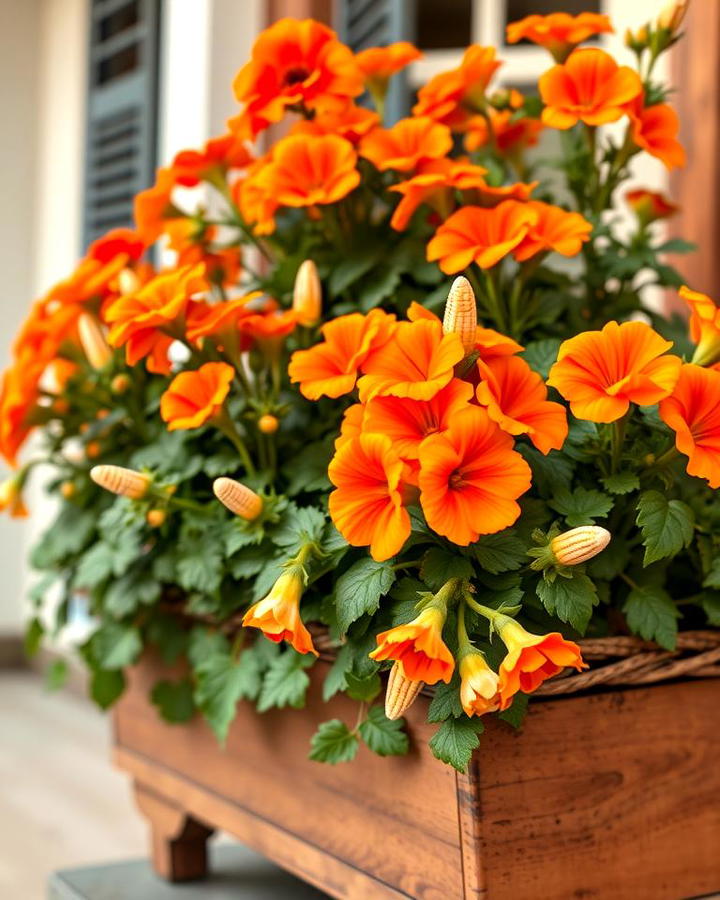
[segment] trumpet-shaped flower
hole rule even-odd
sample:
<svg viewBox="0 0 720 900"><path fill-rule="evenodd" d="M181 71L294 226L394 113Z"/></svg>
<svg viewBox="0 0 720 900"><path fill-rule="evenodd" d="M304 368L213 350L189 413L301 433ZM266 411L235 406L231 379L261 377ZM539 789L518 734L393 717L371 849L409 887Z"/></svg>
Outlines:
<svg viewBox="0 0 720 900"><path fill-rule="evenodd" d="M370 653L370 657L378 661L395 660L399 663L403 675L410 680L434 684L439 681L450 682L455 666L454 658L442 638L442 632L446 617L446 608L429 603L415 619L404 625L397 626L377 635L378 648Z"/></svg>
<svg viewBox="0 0 720 900"><path fill-rule="evenodd" d="M573 49L577 45L596 35L613 32L613 28L607 15L585 12L574 16L563 12L557 12L546 15L534 14L507 25L506 32L507 43L512 44L527 40L547 49L558 62L562 62Z"/></svg>
<svg viewBox="0 0 720 900"><path fill-rule="evenodd" d="M413 171L423 162L443 158L452 149L452 137L449 128L427 117L415 117L402 119L389 129L379 128L371 132L361 141L359 154L370 161L379 170Z"/></svg>
<svg viewBox="0 0 720 900"><path fill-rule="evenodd" d="M692 360L697 365L711 365L720 361L720 309L710 297L699 292L692 291L688 287L684 286L679 289L679 294L687 304L690 310L689 330L692 341L697 345Z"/></svg>
<svg viewBox="0 0 720 900"><path fill-rule="evenodd" d="M182 372L173 379L161 398L160 409L161 417L168 425L168 430L189 429L198 428L219 414L227 396L234 376L234 369L228 364L221 362L211 362L203 365L197 370Z"/></svg>
<svg viewBox="0 0 720 900"><path fill-rule="evenodd" d="M243 618L243 626L258 628L270 640L276 643L287 640L298 653L319 655L313 645L311 636L300 617L300 603L305 583L305 577L301 566L293 565L281 574L266 597L249 608Z"/></svg>
<svg viewBox="0 0 720 900"><path fill-rule="evenodd" d="M589 240L593 225L576 212L568 212L559 207L539 201L530 200L527 204L537 215L537 219L531 226L526 236L514 251L515 258L520 262L525 261L538 253L555 252L567 257L575 256L581 251L583 243Z"/></svg>
<svg viewBox="0 0 720 900"><path fill-rule="evenodd" d="M471 649L462 654L459 664L459 672L461 680L460 689L460 700L463 709L467 716L481 715L498 710L500 703L498 688L499 681L498 676L489 666L483 654L479 651Z"/></svg>

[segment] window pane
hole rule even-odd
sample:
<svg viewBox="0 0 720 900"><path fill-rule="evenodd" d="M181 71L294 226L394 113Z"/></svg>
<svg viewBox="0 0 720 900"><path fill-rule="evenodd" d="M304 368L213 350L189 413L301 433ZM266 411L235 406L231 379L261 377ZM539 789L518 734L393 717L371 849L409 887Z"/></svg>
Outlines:
<svg viewBox="0 0 720 900"><path fill-rule="evenodd" d="M600 0L551 0L506 0L506 23L514 22L532 14L547 14L555 12L565 12L574 15L584 12L591 12L598 13L602 10Z"/></svg>
<svg viewBox="0 0 720 900"><path fill-rule="evenodd" d="M419 48L426 50L464 48L472 42L472 0L417 0L416 43Z"/></svg>

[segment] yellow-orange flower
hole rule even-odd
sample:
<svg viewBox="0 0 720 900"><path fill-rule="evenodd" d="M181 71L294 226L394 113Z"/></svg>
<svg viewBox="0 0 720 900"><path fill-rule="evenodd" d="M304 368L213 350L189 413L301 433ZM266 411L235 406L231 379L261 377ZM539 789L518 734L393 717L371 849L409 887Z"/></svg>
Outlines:
<svg viewBox="0 0 720 900"><path fill-rule="evenodd" d="M5 479L0 483L0 511L6 511L11 518L26 518L28 515L28 511L25 505L22 494L23 480L21 476L16 475Z"/></svg>
<svg viewBox="0 0 720 900"><path fill-rule="evenodd" d="M678 379L682 362L678 357L664 354L672 345L643 322L636 321L619 324L612 320L600 331L584 332L564 342L560 348L557 362L552 366L547 383L556 388L570 404L571 411L578 418L601 423L613 422L622 417L628 410L630 403L646 406L655 404L671 393Z"/></svg>
<svg viewBox="0 0 720 900"><path fill-rule="evenodd" d="M545 107L542 113L542 120L545 125L559 129L568 129L580 121L592 126L605 124L616 121L627 112L626 105L643 92L642 83L638 73L626 66L619 66L611 56L600 49L589 48L574 51L563 65L555 65L539 79L539 91Z"/></svg>
<svg viewBox="0 0 720 900"><path fill-rule="evenodd" d="M171 167L175 174L175 179L178 184L188 187L192 187L207 179L224 175L227 170L233 168L245 168L251 163L252 157L243 141L239 140L235 134L229 133L207 141L202 150L182 150L174 158Z"/></svg>
<svg viewBox="0 0 720 900"><path fill-rule="evenodd" d="M344 442L337 451L329 466L328 477L336 489L329 496L329 510L332 520L343 537L353 546L369 546L372 558L379 561L388 559L398 553L409 536L411 529L409 515L403 505L403 478L405 466L393 447L389 437L379 434L361 434Z"/></svg>
<svg viewBox="0 0 720 900"><path fill-rule="evenodd" d="M537 144L544 126L541 120L518 115L514 109L500 110L489 109L488 114L492 128L492 136L487 121L483 116L476 116L468 126L465 137L464 144L467 151L472 152L491 142L499 153L511 157L520 151Z"/></svg>
<svg viewBox="0 0 720 900"><path fill-rule="evenodd" d="M523 359L517 356L507 355L488 361L479 361L478 366L482 380L477 388L477 399L487 410L489 416L504 431L513 436L525 434L542 453L547 454L553 449L561 450L568 433L567 417L564 406L547 400L547 390L541 377L531 369Z"/></svg>
<svg viewBox="0 0 720 900"><path fill-rule="evenodd" d="M243 618L243 626L261 629L266 638L276 643L287 640L297 652L303 654L311 653L318 655L313 645L311 636L300 617L300 604L305 582L304 574L301 566L293 565L280 575L266 597L249 608Z"/></svg>
<svg viewBox="0 0 720 900"><path fill-rule="evenodd" d="M462 655L459 664L459 672L461 680L460 689L460 700L463 709L467 716L481 715L498 710L500 701L498 690L498 675L491 669L482 653L476 650L469 650Z"/></svg>
<svg viewBox="0 0 720 900"><path fill-rule="evenodd" d="M427 204L445 219L449 215L454 205L453 195L456 190L465 191L486 186L485 177L487 170L483 167L462 161L454 161L447 159L438 159L422 165L419 173L407 180L391 186L388 190L399 193L402 197L391 218L391 226L398 231L404 230L420 205Z"/></svg>
<svg viewBox="0 0 720 900"><path fill-rule="evenodd" d="M427 437L419 450L420 472L419 477L420 501L428 523L435 532L464 547L477 540L480 534L494 533L513 524L521 513L516 499L531 487L530 467L513 448L512 438L492 422L486 411L477 406L455 412L445 432Z"/></svg>
<svg viewBox="0 0 720 900"><path fill-rule="evenodd" d="M720 360L720 309L710 297L702 293L690 290L687 286L682 286L679 290L679 294L687 304L690 310L689 328L690 336L696 347L691 362L701 366L712 365Z"/></svg>
<svg viewBox="0 0 720 900"><path fill-rule="evenodd" d="M169 168L158 168L155 184L149 188L136 194L134 200L134 219L137 232L143 241L149 246L162 234L166 218L176 218L182 214L173 204L171 198L176 181L174 171Z"/></svg>
<svg viewBox="0 0 720 900"><path fill-rule="evenodd" d="M563 12L558 12L545 15L534 14L507 25L506 38L509 44L517 43L522 40L527 40L546 48L558 62L562 62L575 46L596 35L613 32L613 28L607 15L585 12L574 16Z"/></svg>
<svg viewBox="0 0 720 900"><path fill-rule="evenodd" d="M262 294L259 290L249 294L213 304L195 304L187 320L186 336L189 341L196 343L205 337L213 335L221 339L221 346L231 350L248 350L251 342L247 341L242 345L239 344L240 332L240 322L257 313Z"/></svg>
<svg viewBox="0 0 720 900"><path fill-rule="evenodd" d="M302 119L293 124L290 133L294 135L299 134L324 135L333 134L344 138L355 145L370 131L380 125L380 117L376 112L351 102L341 107L334 103L327 108L321 105L318 106L312 119Z"/></svg>
<svg viewBox="0 0 720 900"><path fill-rule="evenodd" d="M382 90L392 76L423 55L412 43L405 41L399 41L383 47L371 47L356 54L356 62L363 74L366 83L371 90Z"/></svg>
<svg viewBox="0 0 720 900"><path fill-rule="evenodd" d="M39 397L39 382L46 364L42 361L36 363L26 360L18 360L4 372L0 389L0 452L10 465L16 466L18 453L34 426L30 422L30 414L37 404Z"/></svg>
<svg viewBox="0 0 720 900"><path fill-rule="evenodd" d="M645 107L643 96L641 95L625 108L630 118L632 139L637 146L662 161L668 170L686 165L686 153L677 138L680 128L680 123L677 114L668 104L660 103Z"/></svg>
<svg viewBox="0 0 720 900"><path fill-rule="evenodd" d="M351 439L358 436L362 433L362 427L365 414L365 405L360 403L355 403L345 410L341 424L339 434L334 443L335 450L338 450Z"/></svg>
<svg viewBox="0 0 720 900"><path fill-rule="evenodd" d="M480 359L484 361L515 354L525 349L514 340L492 329L478 325L476 329L474 349L478 351ZM428 309L413 301L407 311L407 317L411 322L423 319L440 323L440 319Z"/></svg>
<svg viewBox="0 0 720 900"><path fill-rule="evenodd" d="M537 219L531 226L526 236L514 251L515 258L522 262L539 253L554 251L564 256L571 257L579 253L584 242L589 240L593 225L576 212L568 212L559 207L539 201L529 200L527 206L537 214Z"/></svg>
<svg viewBox="0 0 720 900"><path fill-rule="evenodd" d="M406 678L431 684L441 681L449 684L455 667L454 657L442 639L442 631L446 616L445 608L431 603L412 621L404 625L399 625L377 635L378 648L370 653L370 657L378 661L395 660L399 663L402 673Z"/></svg>
<svg viewBox="0 0 720 900"><path fill-rule="evenodd" d="M182 372L175 377L161 397L160 408L161 417L168 425L168 430L189 429L198 428L220 413L234 377L234 369L228 364L221 362L212 362L202 365L198 370Z"/></svg>
<svg viewBox="0 0 720 900"><path fill-rule="evenodd" d="M628 191L625 195L625 200L644 226L660 219L669 218L679 211L680 207L667 199L662 193L642 188Z"/></svg>
<svg viewBox="0 0 720 900"><path fill-rule="evenodd" d="M676 433L676 449L688 457L687 471L690 475L705 479L712 488L720 488L720 371L687 364L682 367L678 381L672 394L660 403L659 412L661 419Z"/></svg>
<svg viewBox="0 0 720 900"><path fill-rule="evenodd" d="M512 200L505 200L493 208L469 206L460 209L441 225L427 247L427 260L432 261L438 260L441 270L447 274L456 274L475 262L482 268L490 268L516 248L525 238L539 216L529 205Z"/></svg>
<svg viewBox="0 0 720 900"><path fill-rule="evenodd" d="M402 119L389 129L377 128L361 140L359 151L361 156L368 159L381 171L391 170L406 171L416 170L421 163L445 157L452 147L452 137L449 128L427 117L415 117Z"/></svg>

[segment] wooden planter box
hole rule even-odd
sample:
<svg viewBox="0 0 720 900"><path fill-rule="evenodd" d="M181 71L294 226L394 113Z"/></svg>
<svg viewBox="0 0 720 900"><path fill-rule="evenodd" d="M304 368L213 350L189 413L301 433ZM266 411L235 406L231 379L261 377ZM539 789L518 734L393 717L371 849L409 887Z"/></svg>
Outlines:
<svg viewBox="0 0 720 900"><path fill-rule="evenodd" d="M421 698L407 715L413 740L409 757L381 759L362 748L355 762L332 767L307 760L310 737L319 722L335 716L353 722L358 706L342 697L322 703L318 677L311 687L307 709L274 711L259 716L247 703L240 706L225 749L220 749L208 727L198 719L182 727L163 724L146 695L155 678L169 674L148 658L131 672L129 689L115 711L115 762L132 776L139 806L151 823L153 863L160 875L173 881L201 877L206 866L205 843L213 828L222 829L335 898L389 898L521 900L567 900L571 898L655 900L697 897L720 889L720 679L680 682L535 702L520 733L490 720L468 775L459 775L433 758L425 743L434 729L424 723L426 699Z"/></svg>

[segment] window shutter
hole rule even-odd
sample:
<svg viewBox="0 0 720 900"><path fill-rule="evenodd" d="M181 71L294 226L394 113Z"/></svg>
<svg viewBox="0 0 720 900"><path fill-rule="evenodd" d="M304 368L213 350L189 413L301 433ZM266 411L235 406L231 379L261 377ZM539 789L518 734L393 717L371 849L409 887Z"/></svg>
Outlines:
<svg viewBox="0 0 720 900"><path fill-rule="evenodd" d="M412 13L413 0L342 0L338 5L338 29L341 39L356 52L372 46L383 46L397 41L414 39L414 17ZM403 71L392 79L386 102L386 121L391 124L409 113L410 105L410 93L405 73Z"/></svg>
<svg viewBox="0 0 720 900"><path fill-rule="evenodd" d="M156 153L160 0L92 0L90 11L89 79L88 85L83 240L85 246L110 228L132 225L133 195L153 182Z"/></svg>

